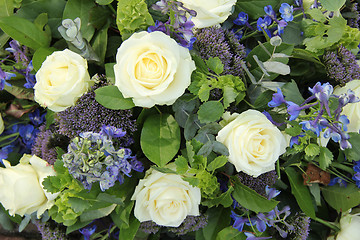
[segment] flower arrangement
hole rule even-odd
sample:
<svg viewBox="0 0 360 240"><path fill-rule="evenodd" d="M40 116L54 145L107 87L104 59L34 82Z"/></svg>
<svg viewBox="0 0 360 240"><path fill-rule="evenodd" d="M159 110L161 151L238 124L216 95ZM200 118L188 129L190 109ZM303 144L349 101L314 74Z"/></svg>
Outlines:
<svg viewBox="0 0 360 240"><path fill-rule="evenodd" d="M29 224L35 224L43 239L194 239L198 240L257 239L359 239L360 184L360 67L358 62L360 41L360 8L358 1L306 0L208 0L0 0L0 174L1 226L9 231L16 227L20 232Z"/></svg>

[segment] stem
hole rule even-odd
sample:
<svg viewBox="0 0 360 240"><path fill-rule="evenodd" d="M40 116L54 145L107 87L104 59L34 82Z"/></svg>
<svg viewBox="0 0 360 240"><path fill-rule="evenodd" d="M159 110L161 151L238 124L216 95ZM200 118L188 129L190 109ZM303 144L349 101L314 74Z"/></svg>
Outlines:
<svg viewBox="0 0 360 240"><path fill-rule="evenodd" d="M333 223L326 221L317 217L315 217L314 220L320 223L321 223L326 226L336 231L337 232L341 229Z"/></svg>
<svg viewBox="0 0 360 240"><path fill-rule="evenodd" d="M343 164L336 162L332 162L332 166L339 169L343 170L352 174L354 173L354 172L353 168L346 166L343 165Z"/></svg>
<svg viewBox="0 0 360 240"><path fill-rule="evenodd" d="M110 3L108 6L111 11L116 15L117 15L117 12L116 11Z"/></svg>
<svg viewBox="0 0 360 240"><path fill-rule="evenodd" d="M162 113L159 108L155 105L154 104L154 108L160 113L158 114L162 114Z"/></svg>

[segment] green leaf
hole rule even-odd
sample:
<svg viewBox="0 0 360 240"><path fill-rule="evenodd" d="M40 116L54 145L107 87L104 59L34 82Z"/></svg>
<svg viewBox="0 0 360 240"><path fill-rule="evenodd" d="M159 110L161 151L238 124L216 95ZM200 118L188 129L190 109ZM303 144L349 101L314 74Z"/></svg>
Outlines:
<svg viewBox="0 0 360 240"><path fill-rule="evenodd" d="M42 64L45 60L47 56L51 55L57 49L53 48L47 48L41 47L36 50L33 56L32 61L34 69L37 71L39 70Z"/></svg>
<svg viewBox="0 0 360 240"><path fill-rule="evenodd" d="M113 2L115 0L96 0L95 2L100 5L107 5Z"/></svg>
<svg viewBox="0 0 360 240"><path fill-rule="evenodd" d="M205 63L203 59L200 56L196 55L192 55L192 59L193 59L197 68L196 70L198 70L204 73L204 74L208 74L209 72L208 68Z"/></svg>
<svg viewBox="0 0 360 240"><path fill-rule="evenodd" d="M84 222L80 221L77 221L76 223L72 225L67 227L66 232L66 234L70 234L70 233L80 229L86 226L92 222L93 221L88 221Z"/></svg>
<svg viewBox="0 0 360 240"><path fill-rule="evenodd" d="M319 8L313 8L306 11L306 13L310 15L313 19L319 22L325 22L327 19L323 13Z"/></svg>
<svg viewBox="0 0 360 240"><path fill-rule="evenodd" d="M223 193L219 196L215 198L211 199L208 199L204 201L202 201L202 205L206 206L210 208L216 206L216 207L220 204L224 207L226 208L231 206L233 204L233 200L231 196L231 194L233 191L234 190L232 186L230 186L227 191Z"/></svg>
<svg viewBox="0 0 360 240"><path fill-rule="evenodd" d="M346 157L348 161L358 161L360 158L360 134L351 132L349 132L350 139L348 140L352 146L352 148L346 149L344 150Z"/></svg>
<svg viewBox="0 0 360 240"><path fill-rule="evenodd" d="M324 147L320 147L319 161L320 167L321 169L326 170L326 169L331 163L333 159L333 155L331 151L328 148ZM305 150L306 152L306 149Z"/></svg>
<svg viewBox="0 0 360 240"><path fill-rule="evenodd" d="M207 101L209 99L210 93L211 88L207 85L209 84L202 84L200 88L197 94L198 94L199 98L202 102Z"/></svg>
<svg viewBox="0 0 360 240"><path fill-rule="evenodd" d="M209 66L207 67L218 75L222 73L224 69L224 66L221 61L220 58L216 57L215 58L211 57L207 60L206 61L206 65Z"/></svg>
<svg viewBox="0 0 360 240"><path fill-rule="evenodd" d="M108 33L109 24L108 24L101 29L102 30L97 31L96 35L95 35L93 43L92 42L92 47L97 56L99 57L101 62L103 63L104 62L106 53L108 36L107 31Z"/></svg>
<svg viewBox="0 0 360 240"><path fill-rule="evenodd" d="M185 140L190 140L195 136L197 131L201 125L198 119L197 115L193 114L190 114L185 123L184 130L184 136Z"/></svg>
<svg viewBox="0 0 360 240"><path fill-rule="evenodd" d="M262 196L257 193L257 192L241 183L237 177L233 177L231 178L234 184L234 191L232 195L237 202L243 207L257 213L260 212L268 212L275 208L275 207L278 203L278 201L272 200L274 199L269 200Z"/></svg>
<svg viewBox="0 0 360 240"><path fill-rule="evenodd" d="M311 156L315 156L319 155L320 151L320 149L319 145L311 143L310 144L306 146L305 151L306 155Z"/></svg>
<svg viewBox="0 0 360 240"><path fill-rule="evenodd" d="M113 84L115 83L115 79L114 66L116 63L106 63L105 66L105 73L108 80Z"/></svg>
<svg viewBox="0 0 360 240"><path fill-rule="evenodd" d="M219 232L216 238L216 240L245 240L247 239L246 235L238 230L231 226L225 228Z"/></svg>
<svg viewBox="0 0 360 240"><path fill-rule="evenodd" d="M140 141L141 147L146 157L151 161L161 167L165 166L168 162L172 160L179 150L181 137L180 134L180 130L179 126L173 116L169 114L162 114L158 115L152 115L147 118L144 123L141 133Z"/></svg>
<svg viewBox="0 0 360 240"><path fill-rule="evenodd" d="M90 207L91 207L91 203L90 205L89 201L74 197L69 197L68 199L68 203L70 204L72 209L77 213L80 213L84 211Z"/></svg>
<svg viewBox="0 0 360 240"><path fill-rule="evenodd" d="M330 11L336 11L340 10L343 5L345 4L346 0L335 0L337 1L331 0L321 0L321 5L326 9Z"/></svg>
<svg viewBox="0 0 360 240"><path fill-rule="evenodd" d="M216 208L209 208L206 213L208 216L208 223L202 230L203 235L205 240L215 240L218 233L219 232L226 227L228 227L230 223L230 208L225 208L220 207Z"/></svg>
<svg viewBox="0 0 360 240"><path fill-rule="evenodd" d="M51 180L51 178L57 178L54 176L49 176L43 180L42 184L43 186L48 192L53 193L57 193L59 189L58 186L53 186L53 184Z"/></svg>
<svg viewBox="0 0 360 240"><path fill-rule="evenodd" d="M159 167L155 165L151 166L151 168L152 168L159 172L169 174L177 174L177 171L175 171L169 168L163 167Z"/></svg>
<svg viewBox="0 0 360 240"><path fill-rule="evenodd" d="M337 210L339 212L345 212L354 207L360 204L360 189L354 184L348 184L347 187L342 187L337 184L333 186L329 186L322 188L322 193L326 202L333 208Z"/></svg>
<svg viewBox="0 0 360 240"><path fill-rule="evenodd" d="M280 1L276 0L239 0L238 2L237 0L235 11L238 13L242 11L248 14L249 16L249 18L256 19L260 17L263 17L264 13L264 7L268 5L272 5L275 10L275 7L278 3Z"/></svg>
<svg viewBox="0 0 360 240"><path fill-rule="evenodd" d="M148 26L154 25L154 21L148 10L147 4L142 0L118 0L116 24L117 25L123 40L125 40L130 37L133 33L137 31L146 30Z"/></svg>
<svg viewBox="0 0 360 240"><path fill-rule="evenodd" d="M106 203L111 203L119 205L124 205L124 203L122 199L123 198L117 197L117 196L105 193L100 193L97 197L96 199L99 201L108 202Z"/></svg>
<svg viewBox="0 0 360 240"><path fill-rule="evenodd" d="M176 172L179 174L185 174L189 168L187 159L182 156L178 156L180 157L177 157L175 161L176 167Z"/></svg>
<svg viewBox="0 0 360 240"><path fill-rule="evenodd" d="M95 32L95 28L90 24L88 24L90 21L90 15L91 9L95 7L96 6L94 2L95 1L81 0L68 0L65 7L63 14L63 19L69 19L73 20L78 17L81 19L81 27L80 31L82 35L82 37L86 39L88 41L90 41Z"/></svg>
<svg viewBox="0 0 360 240"><path fill-rule="evenodd" d="M119 239L126 240L131 240L135 239L135 236L139 228L140 224L140 223L132 214L130 217L129 223L129 227L127 228L120 228L119 235Z"/></svg>
<svg viewBox="0 0 360 240"><path fill-rule="evenodd" d="M20 18L14 15L6 17L0 18L0 28L7 34L12 38L18 41L22 44L35 50L41 47L48 47L50 43L49 37L45 32L41 30L33 23L26 19Z"/></svg>
<svg viewBox="0 0 360 240"><path fill-rule="evenodd" d="M14 8L15 8L13 0L0 0L0 17L4 17L8 16L13 15Z"/></svg>
<svg viewBox="0 0 360 240"><path fill-rule="evenodd" d="M197 153L197 155L201 155L205 157L207 157L212 151L213 146L211 141L207 141L199 150Z"/></svg>
<svg viewBox="0 0 360 240"><path fill-rule="evenodd" d="M198 178L194 177L183 177L183 180L189 182L190 185L196 187L199 185L200 181Z"/></svg>
<svg viewBox="0 0 360 240"><path fill-rule="evenodd" d="M207 171L211 172L217 169L222 167L223 166L228 162L228 158L225 156L220 156L216 157L209 165L208 163L207 170Z"/></svg>
<svg viewBox="0 0 360 240"><path fill-rule="evenodd" d="M299 105L303 103L305 99L302 96L295 81L293 79L292 81L285 84L281 89L284 96L287 101L291 101Z"/></svg>
<svg viewBox="0 0 360 240"><path fill-rule="evenodd" d="M222 155L227 156L229 155L229 152L226 146L222 143L215 141L213 143L213 150L214 152Z"/></svg>
<svg viewBox="0 0 360 240"><path fill-rule="evenodd" d="M107 216L115 209L116 205L117 204L115 204L110 205L110 206L93 210L87 211L80 215L80 220L83 222L92 220L100 218Z"/></svg>
<svg viewBox="0 0 360 240"><path fill-rule="evenodd" d="M114 110L125 109L129 109L134 107L135 106L131 98L124 98L122 94L116 86L110 85L112 86L107 86L96 89L95 91L96 97L95 95L95 100L105 107Z"/></svg>
<svg viewBox="0 0 360 240"><path fill-rule="evenodd" d="M290 182L292 194L294 195L299 206L302 211L308 216L314 219L316 216L315 211L313 206L313 202L308 188L303 184L303 180L302 176L298 173L291 167L286 167L285 170Z"/></svg>
<svg viewBox="0 0 360 240"><path fill-rule="evenodd" d="M223 114L224 110L224 108L222 104L220 102L216 101L209 101L207 102L206 102L199 107L198 116L199 119L201 123L207 123L214 122L220 119Z"/></svg>
<svg viewBox="0 0 360 240"><path fill-rule="evenodd" d="M235 101L235 100L238 95L238 94L235 90L235 89L231 87L225 86L224 89L224 95L223 93L224 101L224 107L225 109L229 107L231 103Z"/></svg>
<svg viewBox="0 0 360 240"><path fill-rule="evenodd" d="M301 135L302 129L300 126L301 125L296 125L285 129L285 133L289 134L291 136L295 137L299 135L300 133Z"/></svg>

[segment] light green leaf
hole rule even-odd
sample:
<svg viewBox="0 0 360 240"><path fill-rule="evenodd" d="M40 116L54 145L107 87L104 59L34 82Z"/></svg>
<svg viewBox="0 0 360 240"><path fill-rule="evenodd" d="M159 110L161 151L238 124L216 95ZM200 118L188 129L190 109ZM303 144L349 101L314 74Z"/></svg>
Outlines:
<svg viewBox="0 0 360 240"><path fill-rule="evenodd" d="M354 184L348 184L347 187L342 187L337 184L333 186L329 186L322 188L322 193L326 202L332 207L338 211L339 212L345 212L354 207L360 204L360 189Z"/></svg>
<svg viewBox="0 0 360 240"><path fill-rule="evenodd" d="M228 162L228 158L225 156L220 156L216 157L209 165L208 163L207 170L207 171L211 172L217 169L222 167L223 166Z"/></svg>
<svg viewBox="0 0 360 240"><path fill-rule="evenodd" d="M348 140L352 146L352 148L349 148L344 150L346 157L348 160L349 161L358 161L360 158L360 134L358 133L349 132L350 139Z"/></svg>
<svg viewBox="0 0 360 240"><path fill-rule="evenodd" d="M132 214L130 217L129 223L129 227L127 228L120 228L119 235L119 239L126 240L131 240L135 239L135 236L139 228L140 224L140 223Z"/></svg>
<svg viewBox="0 0 360 240"><path fill-rule="evenodd" d="M89 208L92 205L89 202L89 201L74 197L69 197L68 199L68 203L70 204L72 209L77 213L80 213Z"/></svg>
<svg viewBox="0 0 360 240"><path fill-rule="evenodd" d="M63 14L63 19L69 19L73 20L78 17L81 19L81 30L82 37L89 41L92 37L94 35L95 29L92 25L88 24L90 21L90 10L94 7L96 6L94 2L95 1L83 0L68 0L65 7Z"/></svg>
<svg viewBox="0 0 360 240"><path fill-rule="evenodd" d="M321 5L326 9L330 11L336 11L340 10L343 5L345 4L346 0L321 0Z"/></svg>
<svg viewBox="0 0 360 240"><path fill-rule="evenodd" d="M0 28L7 34L12 38L18 41L22 44L35 50L41 47L48 47L50 43L49 37L45 32L38 29L35 24L26 19L20 18L14 15L6 17L0 18Z"/></svg>
<svg viewBox="0 0 360 240"><path fill-rule="evenodd" d="M319 160L320 168L324 170L330 165L333 159L333 155L331 151L327 148L325 147L320 147L320 151ZM305 150L306 152L306 149Z"/></svg>
<svg viewBox="0 0 360 240"><path fill-rule="evenodd" d="M0 0L0 17L4 17L8 16L13 15L14 7L15 9L14 2L13 0Z"/></svg>
<svg viewBox="0 0 360 240"><path fill-rule="evenodd" d="M216 101L209 101L207 102L206 102L199 107L198 116L199 119L201 123L207 123L214 122L220 119L223 114L224 110L224 108L222 104L220 102Z"/></svg>
<svg viewBox="0 0 360 240"><path fill-rule="evenodd" d="M96 0L95 2L100 5L107 5L113 2L115 0Z"/></svg>
<svg viewBox="0 0 360 240"><path fill-rule="evenodd" d="M141 147L146 157L151 161L161 167L165 166L168 162L172 160L179 150L181 137L180 134L180 130L179 126L173 116L169 114L162 114L158 115L152 115L147 118L144 123L141 133L140 141Z"/></svg>
<svg viewBox="0 0 360 240"><path fill-rule="evenodd" d="M105 66L105 71L107 79L113 84L115 83L115 79L114 66L116 63L106 63Z"/></svg>
<svg viewBox="0 0 360 240"><path fill-rule="evenodd" d="M238 95L238 94L234 89L234 88L226 86L224 88L224 95L223 93L224 101L224 107L225 109L229 107L231 103L235 101L235 100Z"/></svg>
<svg viewBox="0 0 360 240"><path fill-rule="evenodd" d="M206 59L206 64L209 68L211 70L216 74L218 75L222 73L224 69L224 66L221 61L218 57L212 58L212 57L207 60Z"/></svg>
<svg viewBox="0 0 360 240"><path fill-rule="evenodd" d="M227 191L223 193L219 196L215 198L211 199L208 199L204 201L202 201L202 205L206 206L210 208L214 206L216 206L216 207L220 204L226 208L229 207L233 204L233 200L231 196L231 194L233 191L234 190L232 186L230 186Z"/></svg>
<svg viewBox="0 0 360 240"><path fill-rule="evenodd" d="M302 211L308 216L314 219L316 216L315 211L313 206L313 202L308 188L303 184L303 180L302 176L298 173L291 167L286 167L285 171L289 179L291 187L291 191L293 195L294 195L299 206Z"/></svg>
<svg viewBox="0 0 360 240"><path fill-rule="evenodd" d="M305 151L306 155L311 156L316 156L320 153L320 149L319 145L311 143L310 144L306 146Z"/></svg>
<svg viewBox="0 0 360 240"><path fill-rule="evenodd" d="M53 48L47 48L41 47L36 50L33 56L32 61L34 69L37 71L39 70L42 64L45 60L47 56L51 55L57 49Z"/></svg>
<svg viewBox="0 0 360 240"><path fill-rule="evenodd" d="M87 211L80 215L80 220L83 222L92 220L100 218L107 216L114 210L117 205L115 204L110 205L110 206L98 209Z"/></svg>
<svg viewBox="0 0 360 240"><path fill-rule="evenodd" d="M262 196L257 193L257 192L241 183L237 177L233 177L231 178L234 184L234 191L232 195L237 202L243 207L257 213L260 212L268 212L275 208L275 206L279 203L273 199L269 200Z"/></svg>
<svg viewBox="0 0 360 240"><path fill-rule="evenodd" d="M236 229L231 226L225 228L219 232L216 238L216 240L244 240L247 238L245 234Z"/></svg>
<svg viewBox="0 0 360 240"><path fill-rule="evenodd" d="M176 172L179 174L185 174L189 168L187 159L182 156L178 156L180 157L177 157L175 161L176 167Z"/></svg>
<svg viewBox="0 0 360 240"><path fill-rule="evenodd" d="M95 95L95 100L105 107L111 109L115 110L124 109L129 109L134 107L135 106L131 98L124 98L122 94L116 86L107 86L96 89L95 91L96 97Z"/></svg>
<svg viewBox="0 0 360 240"><path fill-rule="evenodd" d="M95 34L94 40L92 44L92 47L95 52L97 56L99 56L101 62L103 63L105 59L105 55L106 53L108 36L107 32L108 32L109 25L108 24L101 29L102 30L97 31L96 36Z"/></svg>
<svg viewBox="0 0 360 240"><path fill-rule="evenodd" d="M325 22L327 19L323 13L319 8L313 8L308 10L307 9L306 13L309 14L312 18L313 19L319 22Z"/></svg>

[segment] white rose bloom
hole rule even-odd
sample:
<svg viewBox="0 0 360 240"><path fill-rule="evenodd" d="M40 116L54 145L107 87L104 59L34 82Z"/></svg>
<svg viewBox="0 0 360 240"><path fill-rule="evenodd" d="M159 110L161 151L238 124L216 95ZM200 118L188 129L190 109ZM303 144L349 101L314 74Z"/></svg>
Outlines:
<svg viewBox="0 0 360 240"><path fill-rule="evenodd" d="M40 218L40 215L53 206L54 200L58 195L58 193L52 194L43 189L42 182L48 176L54 175L56 174L52 167L47 164L49 163L34 155L23 154L25 155L20 159L20 163L15 166L11 166L9 162L3 159L3 161L6 168L0 168L0 188L2 189L0 192L0 201L4 208L8 210L10 215L14 215L17 214L21 216L25 214L32 214L33 212L37 212L37 217Z"/></svg>
<svg viewBox="0 0 360 240"><path fill-rule="evenodd" d="M337 236L335 240L360 240L360 214L352 215L353 214L348 214L346 215L341 217L340 222L340 231Z"/></svg>
<svg viewBox="0 0 360 240"><path fill-rule="evenodd" d="M191 80L191 74L195 68L195 64L192 60L188 49L180 46L177 42L162 32L157 31L151 33L143 32L135 33L119 47L116 58L116 63L114 67L115 77L115 84L126 98L131 97L136 106L146 107L150 108L156 104L163 105L170 105L174 103L176 99L182 95L190 84Z"/></svg>
<svg viewBox="0 0 360 240"><path fill-rule="evenodd" d="M222 23L231 15L232 9L236 2L236 0L180 0L184 5L186 7L197 12L196 17L191 18L192 22L194 23L196 28L203 28L212 26L218 24Z"/></svg>
<svg viewBox="0 0 360 240"><path fill-rule="evenodd" d="M235 167L238 172L242 171L249 175L256 177L264 173L275 169L275 163L278 159L285 151L288 143L281 131L268 120L265 115L258 111L254 110L248 110L240 114L235 114L229 115L228 113L224 114L225 121L231 121L219 131L216 140L224 144L229 149L229 160Z"/></svg>
<svg viewBox="0 0 360 240"><path fill-rule="evenodd" d="M5 128L3 119L0 113L0 134L2 134L2 132L3 132Z"/></svg>
<svg viewBox="0 0 360 240"><path fill-rule="evenodd" d="M182 179L180 175L162 173L152 169L150 169L144 179L140 181L131 199L136 201L135 204L134 214L137 219L142 222L151 220L157 224L162 226L177 227L183 222L187 215L195 216L199 216L199 206L201 199L201 193L199 188L193 187L187 182Z"/></svg>
<svg viewBox="0 0 360 240"><path fill-rule="evenodd" d="M358 103L348 103L343 109L342 114L347 116L350 122L348 125L348 132L359 132L360 128L360 102L356 102ZM354 92L357 97L360 97L360 80L354 80L349 82L343 87L337 87L333 90L335 95L340 95L346 93L348 89L350 89Z"/></svg>
<svg viewBox="0 0 360 240"><path fill-rule="evenodd" d="M46 107L53 111L58 112L62 111L69 107L74 105L77 99L90 89L90 87L93 83L90 78L87 68L87 61L78 54L67 49L61 51L57 51L48 56L37 73L36 74L36 83L34 87L35 91L35 101L39 103L41 106Z"/></svg>

